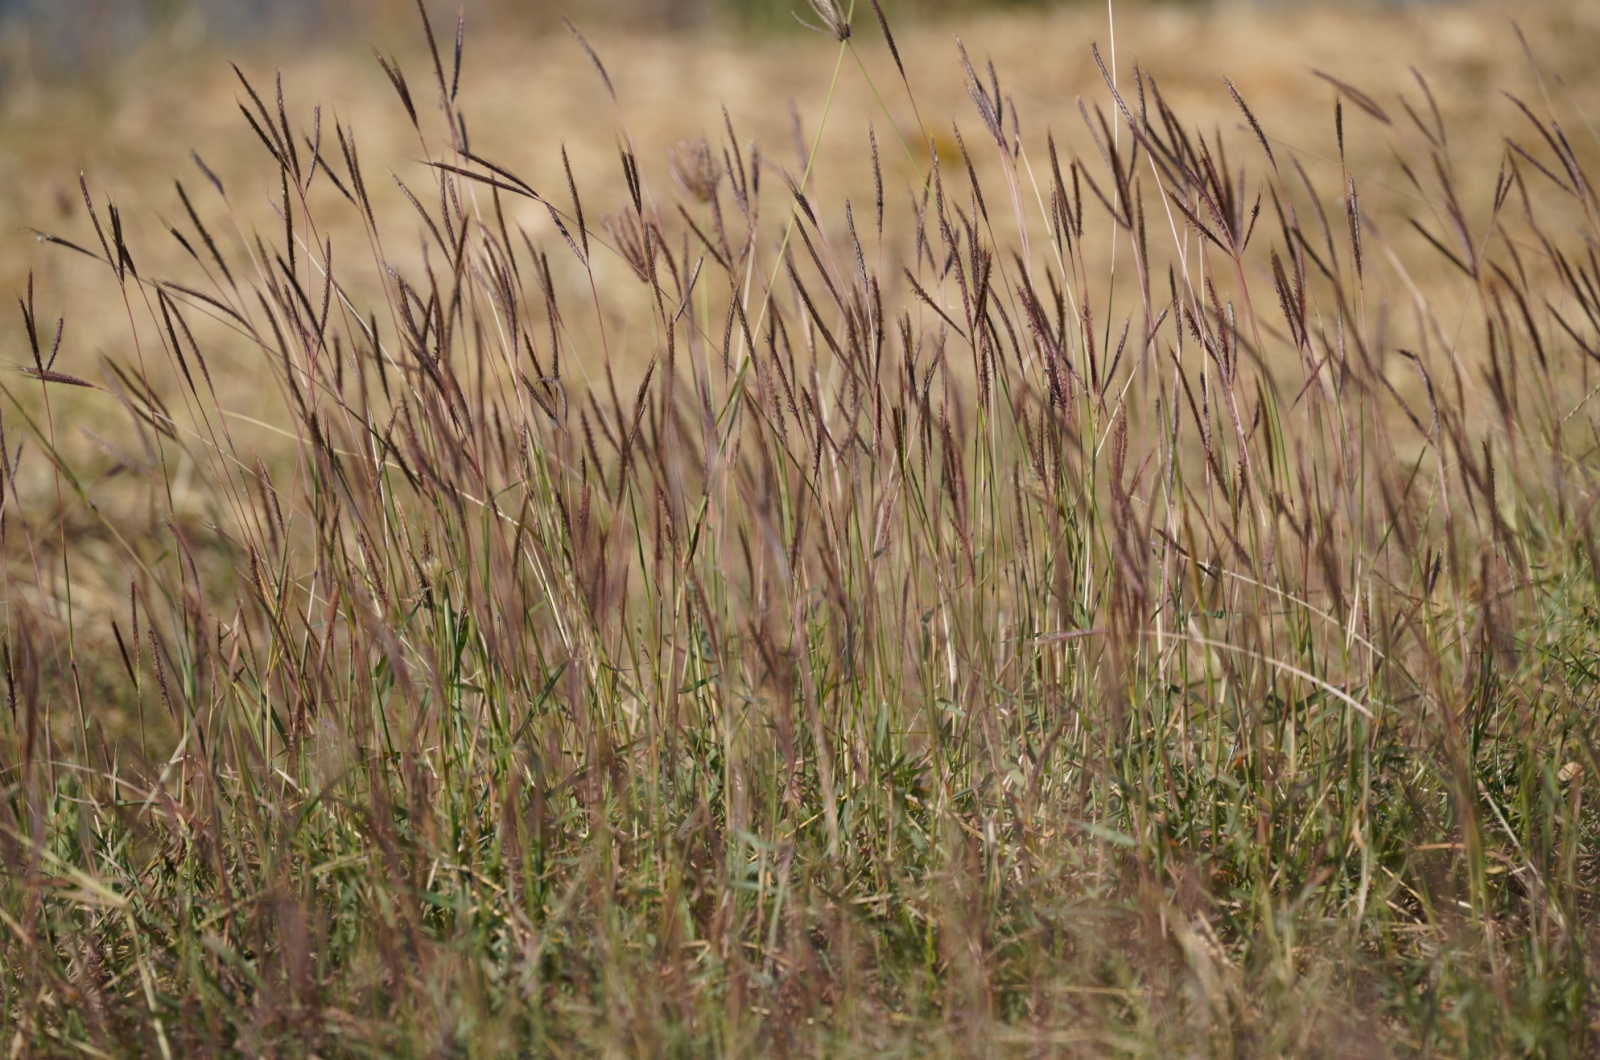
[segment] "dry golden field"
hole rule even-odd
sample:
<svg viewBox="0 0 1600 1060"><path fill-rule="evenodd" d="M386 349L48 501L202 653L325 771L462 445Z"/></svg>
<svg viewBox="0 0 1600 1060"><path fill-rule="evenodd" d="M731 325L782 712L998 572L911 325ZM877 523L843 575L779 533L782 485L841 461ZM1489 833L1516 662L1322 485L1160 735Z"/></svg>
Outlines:
<svg viewBox="0 0 1600 1060"><path fill-rule="evenodd" d="M681 140L722 135L725 110L740 141L759 148L773 185L802 172L825 108L828 112L809 186L825 225L839 232L846 199L861 209L874 198L867 130L878 135L890 209L908 220L928 137L949 166L960 165L953 124L972 138L976 116L961 74L958 40L976 64L992 63L1028 137L1050 132L1065 154L1095 155L1080 103L1114 112L1093 45L1131 94L1135 66L1150 73L1184 121L1226 133L1240 165L1255 145L1223 78L1239 89L1281 155L1297 160L1320 194L1336 194L1346 175L1358 177L1373 233L1404 255L1408 283L1384 290L1394 345L1415 345L1414 302L1427 300L1450 332L1471 309L1449 266L1406 223L1414 218L1449 240L1453 224L1432 201L1438 177L1426 169L1425 143L1404 107L1431 122L1422 77L1448 133L1452 176L1464 214L1472 223L1487 220L1508 136L1532 145L1536 136L1507 94L1563 118L1581 159L1600 151L1591 115L1600 110L1600 81L1588 57L1600 33L1600 9L1580 3L1381 6L1119 5L1113 13L1094 5L907 24L897 34L915 108L869 18L834 82L834 42L816 32L750 39L715 33L632 35L608 23L586 29L617 89L614 105L582 49L566 34L469 25L461 102L474 150L554 196L564 188L563 147L591 214L614 214L627 201L618 145L632 142L646 181L671 193L668 153ZM278 184L238 107L245 95L231 62L264 91L281 74L289 113L310 127L314 108L357 133L363 159L419 190L431 181L420 143L368 46L350 39L333 45L258 53L150 46L112 69L14 88L0 112L0 229L14 235L0 262L0 288L20 293L33 273L42 314L71 313L62 362L98 380L97 359L134 354L128 313L93 262L28 237L34 229L81 242L89 237L79 174L99 201L116 203L143 271L163 278L201 275L164 227L183 213L172 182L180 179L203 206L211 190L190 157L197 152L228 189L233 207L221 238L238 248L281 216ZM243 417L260 418L281 398L247 343L224 378L225 405ZM628 389L656 347L626 327L633 314L623 297L606 303L617 342L611 352ZM1346 166L1340 164L1334 128L1335 87L1318 72L1343 80L1383 108L1387 123L1350 106ZM430 68L415 33L389 26L384 36L416 83ZM541 246L560 239L545 209L521 199L506 208ZM383 251L396 263L420 261L423 225L395 226ZM355 211L328 211L334 219L323 235L367 253ZM1047 160L1028 157L1032 215L1043 217ZM573 297L584 296L588 282L575 259L555 255ZM375 199L394 218L411 208L386 178ZM601 254L594 265L601 284L628 271L616 255ZM973 150L973 163L986 181L998 173L992 151ZM884 260L906 255L891 222ZM1416 376L1398 369L1394 383L1415 398ZM93 454L96 444L69 434L67 451ZM996 222L1002 241L1016 226L1002 209ZM379 289L377 269L363 260L369 293ZM1419 189L1400 168L1403 156L1423 183Z"/></svg>
<svg viewBox="0 0 1600 1060"><path fill-rule="evenodd" d="M1437 231L1444 220L1395 165L1399 151L1414 152L1420 140L1399 100L1425 115L1427 100L1416 77L1425 78L1447 129L1464 209L1474 218L1486 217L1506 137L1536 138L1506 94L1554 112L1582 157L1595 151L1600 82L1590 57L1600 33L1600 8L1583 3L1384 5L1116 5L1115 18L1095 4L904 25L896 33L918 106L914 112L869 15L858 39L864 69L845 59L811 183L827 215L872 200L872 175L864 151L869 125L878 131L891 203L904 203L917 176L894 132L916 146L925 132L953 157L952 121L967 129L977 120L959 67L958 38L976 65L992 62L1028 136L1050 131L1065 151L1093 154L1078 103L1112 107L1090 49L1096 44L1128 92L1135 65L1153 75L1178 113L1198 127L1226 130L1241 161L1254 144L1222 79L1232 80L1282 154L1299 158L1311 180L1330 188L1342 182L1332 121L1336 91L1317 71L1345 80L1384 108L1392 127L1351 108L1347 158L1375 223L1408 250L1421 242L1404 224L1415 216ZM71 348L87 352L124 339L125 315L91 297L93 267L26 239L30 227L80 239L87 234L77 176L121 207L131 242L156 274L183 255L157 221L180 214L173 178L196 190L205 183L189 158L197 150L231 191L245 231L269 223L279 189L236 105L244 94L228 62L234 61L264 90L281 71L290 112L307 120L314 106L358 132L363 153L374 166L426 187L420 144L369 49L354 42L266 54L147 50L112 70L88 72L81 82L21 86L7 95L0 118L0 227L18 235L0 262L0 286L19 291L31 269L44 292L73 305ZM796 175L802 169L792 116L797 113L808 150L829 94L836 48L819 33L745 39L716 34L630 36L617 26L582 26L616 84L615 107L580 48L565 34L534 36L470 25L461 100L474 149L552 194L565 186L559 147L563 146L592 213L620 210L626 194L616 149L624 136L634 143L646 178L668 189L668 147L683 139L721 134L724 106L741 141L757 143L768 163ZM412 33L390 32L413 49L399 56L415 82L429 69ZM520 217L540 240L556 236L542 208L524 203ZM387 186L377 194L383 207L404 207L399 191ZM988 152L973 151L976 165L993 166Z"/></svg>

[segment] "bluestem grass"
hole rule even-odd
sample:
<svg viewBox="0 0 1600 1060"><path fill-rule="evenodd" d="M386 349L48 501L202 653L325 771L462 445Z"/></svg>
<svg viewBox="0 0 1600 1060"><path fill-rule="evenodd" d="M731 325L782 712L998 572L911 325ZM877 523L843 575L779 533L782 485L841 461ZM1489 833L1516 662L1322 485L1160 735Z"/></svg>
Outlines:
<svg viewBox="0 0 1600 1060"><path fill-rule="evenodd" d="M1487 210L1462 202L1438 109L1411 99L1391 108L1337 77L1336 149L1362 118L1422 138L1403 171L1434 210L1407 244L1369 215L1359 173L1319 187L1228 82L1245 124L1232 135L1188 126L1146 70L1111 74L1077 130L1030 141L996 71L954 55L984 134L933 142L907 212L888 211L872 133L873 208L834 200L811 143L795 176L727 134L680 150L671 167L685 202L653 186L624 136L625 202L586 207L569 163L564 188L537 189L467 137L471 48L446 62L429 27L432 89L380 59L435 182L400 187L400 213L382 210L348 127L295 129L283 97L244 78L245 113L278 191L255 237L217 179L172 228L198 275L159 280L84 185L95 238L63 243L103 262L145 359L108 365L102 386L53 350L24 301L31 366L5 422L6 694L0 1007L19 1051L194 1052L839 1052L1582 1053L1593 1023L1595 478L1587 367L1600 345L1591 189L1582 158L1553 119L1524 107ZM218 332L221 322L277 382L279 442L251 444L211 383ZM1453 336L1419 303L1409 332L1387 322L1419 253L1443 258L1478 330ZM53 415L22 386L103 402L94 436L126 475L97 481L59 449ZM20 464L48 464L54 509L23 506ZM333 242L330 211L348 211L371 240L368 261ZM156 730L137 744L97 720L114 701ZM550 219L543 243L505 208L521 198ZM132 524L108 516L111 487L140 501ZM117 651L92 660L78 641L103 626ZM221 209L241 238L213 235Z"/></svg>

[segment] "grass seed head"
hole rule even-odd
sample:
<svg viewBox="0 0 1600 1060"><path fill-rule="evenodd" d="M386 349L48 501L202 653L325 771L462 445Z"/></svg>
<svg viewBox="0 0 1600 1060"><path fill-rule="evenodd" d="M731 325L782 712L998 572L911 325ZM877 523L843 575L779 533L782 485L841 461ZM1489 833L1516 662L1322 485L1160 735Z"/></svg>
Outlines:
<svg viewBox="0 0 1600 1060"><path fill-rule="evenodd" d="M707 141L702 137L678 141L670 148L668 154L669 173L674 183L683 193L701 204L709 203L714 199L723 173Z"/></svg>

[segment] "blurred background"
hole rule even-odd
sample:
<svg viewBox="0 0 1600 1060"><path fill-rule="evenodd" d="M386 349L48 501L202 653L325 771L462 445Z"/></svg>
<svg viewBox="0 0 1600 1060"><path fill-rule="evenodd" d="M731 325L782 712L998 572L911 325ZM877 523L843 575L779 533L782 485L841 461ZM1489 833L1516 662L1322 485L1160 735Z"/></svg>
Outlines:
<svg viewBox="0 0 1600 1060"><path fill-rule="evenodd" d="M253 44L336 43L343 39L381 39L413 29L413 0L0 0L0 83L14 83L20 78L59 78L82 74L145 46L190 50L210 44L238 48ZM671 30L714 28L767 34L799 31L794 9L806 9L803 0L566 0L464 0L469 23L493 21L532 31L556 28L564 16L591 26L608 24L638 29ZM1046 7L1050 0L885 0L883 7L897 17L942 17L978 9ZM435 19L448 25L464 5L457 0L427 0ZM871 18L864 0L861 12Z"/></svg>
<svg viewBox="0 0 1600 1060"><path fill-rule="evenodd" d="M288 44L388 37L411 29L412 0L0 0L0 86L24 78L58 78L83 74L144 46L190 49L210 44L237 48L255 43ZM499 21L538 31L557 27L563 15L591 26L608 23L631 28L677 30L712 27L739 32L784 33L800 30L793 11L806 8L806 0L464 0L469 22ZM975 11L1105 5L1097 0L883 0L883 7L897 20L950 17ZM1364 6L1401 7L1443 3L1449 0L1321 0L1239 0L1249 6L1268 7L1329 3L1359 9ZM462 5L457 0L427 0L436 18L448 24ZM1184 7L1215 6L1215 0L1171 0ZM871 17L862 0L862 16Z"/></svg>
<svg viewBox="0 0 1600 1060"><path fill-rule="evenodd" d="M646 183L671 195L670 153L678 141L704 136L719 144L730 121L741 145L758 144L768 171L801 173L820 125L810 194L831 217L875 194L866 144L876 130L892 207L906 205L927 136L946 160L957 156L951 129L977 122L953 38L959 35L979 68L991 60L1035 150L1049 131L1067 154L1100 157L1077 104L1110 106L1090 45L1097 43L1127 89L1135 63L1158 78L1166 96L1196 128L1227 132L1243 158L1256 149L1222 76L1247 98L1280 152L1294 154L1317 184L1339 187L1351 171L1364 181L1363 208L1378 231L1404 233L1426 202L1395 158L1429 148L1404 109L1439 110L1469 215L1491 208L1507 133L1526 136L1525 119L1505 93L1560 111L1583 152L1600 149L1599 0L1114 0L1114 35L1105 0L884 0L910 83L903 86L866 0L856 0L853 58L829 93L840 50L830 38L800 27L810 0L458 0L424 0L438 34L448 39L463 5L467 22L460 102L474 148L540 188L565 188L564 153L595 216L622 209L629 196L616 155L619 138L633 142ZM0 298L36 282L41 303L71 318L63 356L84 372L128 344L120 300L105 298L103 265L34 239L36 230L93 243L79 174L98 200L115 201L143 273L193 278L195 267L167 232L167 219L185 216L173 180L185 181L243 251L252 231L278 227L279 173L238 111L244 93L230 62L267 93L281 74L288 115L308 136L320 119L326 145L335 125L358 132L369 172L429 188L433 178L394 91L372 55L374 45L405 69L430 137L442 135L414 0L0 0ZM413 209L390 179L382 179L374 196L398 234L384 253L398 256L421 244ZM1347 81L1386 106L1393 122L1349 108L1343 150L1334 137L1335 88L1317 70ZM560 27L563 14L575 21L604 60L618 100L613 106L585 54ZM330 233L365 256L367 240L358 217L331 201ZM540 206L507 204L534 238L562 245ZM190 153L196 151L230 194L221 204Z"/></svg>

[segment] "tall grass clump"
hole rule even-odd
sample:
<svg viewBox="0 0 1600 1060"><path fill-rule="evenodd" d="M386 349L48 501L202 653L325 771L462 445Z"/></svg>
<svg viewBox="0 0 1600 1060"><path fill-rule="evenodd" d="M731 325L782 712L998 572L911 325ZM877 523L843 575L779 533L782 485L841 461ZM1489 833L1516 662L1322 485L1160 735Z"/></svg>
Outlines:
<svg viewBox="0 0 1600 1060"><path fill-rule="evenodd" d="M725 128L660 160L637 157L620 103L617 194L530 185L469 134L462 38L428 31L427 87L382 61L424 163L392 179L345 124L241 73L242 132L277 190L269 204L240 201L206 165L175 193L169 231L186 264L162 280L114 207L85 183L82 230L46 237L94 265L128 338L96 360L22 293L23 374L3 383L4 711L0 713L0 1013L8 1055L695 1053L1581 1055L1593 1044L1600 628L1595 505L1600 496L1600 209L1587 156L1550 114L1520 103L1496 172L1460 172L1426 83L1393 102L1333 80L1325 146L1339 177L1315 180L1232 88L1238 126L1216 133L1185 123L1147 70L1122 71L1042 138L1026 133L996 71L951 56L976 110L952 127L923 125L888 25L816 0L803 12L893 104L859 152L863 198L849 202L814 164L816 129L789 161ZM1415 207L1409 227L1380 221L1343 151L1352 136L1391 140ZM885 183L892 157L916 174L907 188Z"/></svg>

